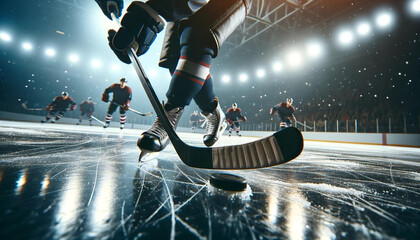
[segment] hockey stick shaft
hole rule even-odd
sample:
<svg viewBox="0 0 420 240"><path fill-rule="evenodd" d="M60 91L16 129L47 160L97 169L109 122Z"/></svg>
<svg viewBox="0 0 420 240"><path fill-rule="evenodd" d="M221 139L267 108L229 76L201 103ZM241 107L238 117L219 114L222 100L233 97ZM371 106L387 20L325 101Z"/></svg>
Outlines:
<svg viewBox="0 0 420 240"><path fill-rule="evenodd" d="M44 108L28 108L26 104L27 103L22 103L22 107L26 110L36 110L34 111L47 110Z"/></svg>
<svg viewBox="0 0 420 240"><path fill-rule="evenodd" d="M90 117L96 121L102 124L103 125L104 125L106 124L92 115Z"/></svg>
<svg viewBox="0 0 420 240"><path fill-rule="evenodd" d="M312 129L312 127L310 127L298 121L296 121L297 123L306 128Z"/></svg>
<svg viewBox="0 0 420 240"><path fill-rule="evenodd" d="M133 112L139 115L144 116L149 116L153 114L153 112L143 113L131 108L128 109L128 110ZM117 103L113 102L112 102L111 103L121 107L122 107L124 106Z"/></svg>

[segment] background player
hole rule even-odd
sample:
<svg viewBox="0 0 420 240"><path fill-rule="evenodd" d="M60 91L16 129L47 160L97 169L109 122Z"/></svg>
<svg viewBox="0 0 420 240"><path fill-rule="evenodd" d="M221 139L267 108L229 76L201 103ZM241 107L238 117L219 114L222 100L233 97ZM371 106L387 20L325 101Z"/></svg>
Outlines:
<svg viewBox="0 0 420 240"><path fill-rule="evenodd" d="M198 115L198 111L194 111L190 116L189 124L190 122L192 132L195 133L196 130L198 126L201 122L202 121L199 114Z"/></svg>
<svg viewBox="0 0 420 240"><path fill-rule="evenodd" d="M167 94L167 102L163 107L174 130L185 108L194 99L201 110L201 114L207 121L203 141L206 146L211 146L215 144L226 127L225 116L213 91L213 84L210 69L212 58L215 58L224 42L244 19L248 13L252 0L213 0L209 1L201 0L187 0L183 1L175 0L150 0L145 3L137 1L132 2L121 22L122 27L116 32L111 29L108 33L109 45L120 60L126 63L131 62L126 53L127 49L135 42L138 47L136 51L137 56L144 54L155 39L157 34L162 31L168 21L166 32L161 54L160 66L168 68L172 76L171 82ZM161 151L169 142L168 136L158 117L155 122L149 130L145 131L136 143L142 151ZM110 18L110 12L117 12L117 17L121 15L123 3L121 0L96 0L104 13Z"/></svg>
<svg viewBox="0 0 420 240"><path fill-rule="evenodd" d="M246 122L246 117L241 114L241 109L237 107L237 104L233 102L232 107L233 108L229 108L226 112L226 120L228 123L230 127L229 130L229 135L230 137L234 126L236 127L235 130L237 135L240 136L242 136L239 134L240 128L239 120L240 121Z"/></svg>
<svg viewBox="0 0 420 240"><path fill-rule="evenodd" d="M277 114L280 121L280 129L282 129L288 127L293 126L296 120L294 114L293 114L295 110L293 106L292 107L293 99L291 98L286 98L286 103L282 102L276 105L272 108L270 110L270 114L273 115ZM293 125L292 124L293 121Z"/></svg>
<svg viewBox="0 0 420 240"><path fill-rule="evenodd" d="M131 88L127 86L127 81L124 77L120 79L120 84L116 83L105 89L101 99L104 102L109 102L109 93L113 93L113 99L109 105L106 117L106 121L104 127L105 128L109 127L110 123L112 119L112 115L116 110L119 106L120 120L120 128L123 129L126 121L126 111L128 111L131 99L132 99L132 92Z"/></svg>
<svg viewBox="0 0 420 240"><path fill-rule="evenodd" d="M46 108L49 112L45 119L40 122L44 123L47 122L49 119L53 118L55 114L58 112L57 116L53 119L51 121L51 123L54 123L64 116L63 115L69 108L72 112L73 111L75 110L77 106L75 102L74 103L72 99L67 92L62 92L61 96L58 96L54 98L54 99Z"/></svg>
<svg viewBox="0 0 420 240"><path fill-rule="evenodd" d="M91 102L91 97L88 97L87 102L86 100L81 102L79 106L80 112L79 122L76 124L79 125L82 121L83 117L85 114L88 119L90 126L92 126L92 117L91 117L94 111L94 106L96 103L95 104L92 100Z"/></svg>

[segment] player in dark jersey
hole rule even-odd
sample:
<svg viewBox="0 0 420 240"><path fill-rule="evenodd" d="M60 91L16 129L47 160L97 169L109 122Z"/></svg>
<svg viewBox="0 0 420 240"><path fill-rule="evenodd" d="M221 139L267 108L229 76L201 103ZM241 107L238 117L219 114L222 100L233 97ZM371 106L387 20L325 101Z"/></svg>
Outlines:
<svg viewBox="0 0 420 240"><path fill-rule="evenodd" d="M123 129L126 121L126 111L128 111L132 97L132 92L131 88L127 86L127 81L124 77L120 79L120 84L116 83L105 89L101 99L104 102L109 102L109 93L113 93L113 99L109 105L106 117L106 121L104 127L105 128L109 127L110 123L112 119L112 115L116 110L119 106L120 120L120 128Z"/></svg>
<svg viewBox="0 0 420 240"><path fill-rule="evenodd" d="M56 113L58 113L56 117L50 121L52 122L50 123L54 123L64 116L62 115L68 110L74 111L75 110L77 106L75 102L74 103L72 99L67 92L62 92L62 95L60 96L55 97L54 99L46 108L49 112L45 119L40 122L44 123L54 117Z"/></svg>
<svg viewBox="0 0 420 240"><path fill-rule="evenodd" d="M291 98L286 98L286 103L282 102L276 105L270 109L270 114L273 115L277 114L280 121L280 129L284 129L284 128L292 126L292 122L294 124L296 120L294 114L293 114L295 110L293 106L292 107L293 99Z"/></svg>
<svg viewBox="0 0 420 240"><path fill-rule="evenodd" d="M226 120L228 123L230 127L229 130L229 135L230 137L233 130L233 127L235 127L236 134L241 137L240 133L239 135L240 127L239 121L247 122L247 118L246 117L242 115L241 110L242 109L238 108L236 103L234 103L233 105L232 103L232 108L229 108L226 112Z"/></svg>
<svg viewBox="0 0 420 240"><path fill-rule="evenodd" d="M81 102L79 106L80 112L79 123L78 121L77 125L81 124L84 114L88 119L90 126L92 126L92 117L91 117L94 111L94 106L96 103L91 100L91 97L88 97L87 102L86 100Z"/></svg>
<svg viewBox="0 0 420 240"><path fill-rule="evenodd" d="M166 31L161 53L160 66L169 69L172 76L170 85L166 94L167 102L163 107L174 130L185 108L194 99L207 123L203 139L204 144L209 147L215 144L226 127L225 116L213 91L213 83L210 71L212 59L218 55L220 49L225 41L231 34L243 21L249 12L252 0L156 0L149 0L145 2L133 1L129 7L121 22L121 26L117 32L110 30L108 34L109 45L120 60L126 63L131 63L126 51L133 43L137 46L135 50L137 56L145 54L156 37L166 26ZM159 117L155 122L149 130L143 132L137 143L138 147L143 151L162 151L170 141ZM117 17L121 16L123 0L96 0L106 16L111 19L111 12L116 13Z"/></svg>
<svg viewBox="0 0 420 240"><path fill-rule="evenodd" d="M201 119L199 113L198 115L198 111L194 111L190 116L189 124L190 122L192 132L195 133L196 130L198 126L201 122Z"/></svg>

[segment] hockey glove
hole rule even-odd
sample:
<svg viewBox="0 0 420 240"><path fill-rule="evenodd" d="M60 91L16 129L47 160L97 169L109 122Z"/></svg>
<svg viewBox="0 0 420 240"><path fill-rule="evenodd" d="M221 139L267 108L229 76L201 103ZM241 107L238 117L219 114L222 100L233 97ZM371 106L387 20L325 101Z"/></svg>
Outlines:
<svg viewBox="0 0 420 240"><path fill-rule="evenodd" d="M276 111L275 108L271 108L270 111L270 115L274 115Z"/></svg>
<svg viewBox="0 0 420 240"><path fill-rule="evenodd" d="M117 33L111 29L108 33L108 41L111 48L120 60L128 64L131 62L126 53L126 50L130 47L134 47L137 57L147 52L150 46L156 38L157 34L163 30L166 23L164 19L153 9L148 5L139 1L133 1L127 9L127 12L124 16L121 22L121 26Z"/></svg>
<svg viewBox="0 0 420 240"><path fill-rule="evenodd" d="M241 119L243 122L246 122L247 120L248 119L244 116L242 116Z"/></svg>
<svg viewBox="0 0 420 240"><path fill-rule="evenodd" d="M51 111L55 109L54 108L53 105L47 105L46 109L47 111Z"/></svg>
<svg viewBox="0 0 420 240"><path fill-rule="evenodd" d="M128 111L129 110L129 106L130 102L128 100L124 105L123 107L125 111Z"/></svg>
<svg viewBox="0 0 420 240"><path fill-rule="evenodd" d="M229 119L226 119L227 123L231 126L233 125L233 121Z"/></svg>
<svg viewBox="0 0 420 240"><path fill-rule="evenodd" d="M106 103L109 101L109 95L105 93L103 93L102 96L101 100Z"/></svg>
<svg viewBox="0 0 420 240"><path fill-rule="evenodd" d="M77 107L77 105L75 104L73 104L70 109L72 111L74 111Z"/></svg>
<svg viewBox="0 0 420 240"><path fill-rule="evenodd" d="M111 20L112 20L111 15L113 12L118 19L121 15L121 14L123 7L123 0L95 0L105 15Z"/></svg>

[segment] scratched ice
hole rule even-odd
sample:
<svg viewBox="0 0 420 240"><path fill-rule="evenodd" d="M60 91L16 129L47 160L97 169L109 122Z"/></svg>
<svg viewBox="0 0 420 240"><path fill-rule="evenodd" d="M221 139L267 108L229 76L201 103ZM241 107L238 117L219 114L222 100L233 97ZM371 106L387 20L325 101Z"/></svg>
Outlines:
<svg viewBox="0 0 420 240"><path fill-rule="evenodd" d="M61 125L0 121L0 237L4 239L243 239L420 239L420 149L412 148L306 142L304 151L300 157L287 164L266 169L230 172L246 178L249 185L244 193L228 193L209 186L209 175L215 171L189 168L180 161L171 146L160 153L151 156L142 164L137 163L138 153L136 141L142 130L128 129L103 129L99 127ZM220 144L242 143L255 140L255 137L223 137ZM201 145L200 134L181 133L181 137L190 143Z"/></svg>

